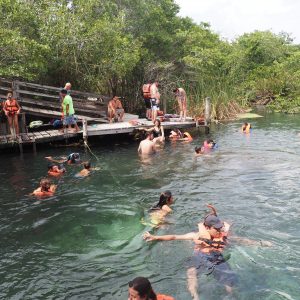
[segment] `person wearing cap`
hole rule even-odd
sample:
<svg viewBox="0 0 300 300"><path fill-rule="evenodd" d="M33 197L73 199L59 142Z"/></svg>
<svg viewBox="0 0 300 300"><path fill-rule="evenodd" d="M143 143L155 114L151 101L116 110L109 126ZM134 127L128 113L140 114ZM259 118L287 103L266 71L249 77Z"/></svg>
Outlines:
<svg viewBox="0 0 300 300"><path fill-rule="evenodd" d="M77 132L80 130L74 117L75 111L73 105L73 101L71 96L69 94L68 96L68 91L66 89L62 89L60 93L60 94L62 101L61 110L62 108L63 125L65 130L66 125L67 127L68 125L68 129L72 130L72 126L73 124L75 128L75 132Z"/></svg>
<svg viewBox="0 0 300 300"><path fill-rule="evenodd" d="M198 224L198 232L192 232L181 235L163 235L159 236L150 234L149 232L145 232L143 236L144 240L149 241L160 241L183 240L193 240L195 245L194 249L194 253L188 265L187 276L188 288L193 300L199 300L197 274L199 272L203 272L207 275L212 275L221 283L225 286L227 292L231 294L233 285L235 284L237 280L236 276L223 256L222 253L227 243L227 238L230 226L228 223L224 222L218 217L215 208L211 205L207 205L213 211L203 219L204 220ZM255 246L255 241L251 241L247 239L240 239L250 246L250 243ZM260 246L270 246L270 244L260 242ZM237 237L235 241L239 241Z"/></svg>

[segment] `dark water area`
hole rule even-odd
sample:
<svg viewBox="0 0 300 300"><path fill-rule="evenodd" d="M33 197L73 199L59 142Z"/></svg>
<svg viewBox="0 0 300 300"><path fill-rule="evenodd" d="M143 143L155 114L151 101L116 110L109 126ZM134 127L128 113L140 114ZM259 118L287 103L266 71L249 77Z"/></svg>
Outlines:
<svg viewBox="0 0 300 300"><path fill-rule="evenodd" d="M99 159L81 149L56 148L40 149L35 157L32 153L25 153L23 159L15 154L1 154L0 239L0 299L101 299L110 300L127 299L127 282L137 276L148 277L156 291L172 295L177 299L191 299L186 287L186 265L193 252L193 242L181 241L147 243L142 240L142 233L151 228L140 221L148 216L147 210L158 200L161 191L172 190L175 199L173 214L167 217L168 225L153 231L157 234L185 233L197 230L197 224L208 211L204 203L213 203L222 218L232 224L233 235L256 240L268 240L274 245L269 248L232 243L226 251L226 255L230 255L228 262L239 279L232 295L226 295L224 287L211 276L199 275L199 293L201 299L300 299L300 221L299 172L300 118L296 115L268 114L261 118L250 120L254 131L249 135L244 135L239 131L243 120L220 125L212 129L210 136L216 140L219 146L215 152L193 159L194 146L202 144L206 136L202 133L197 135L192 143L167 143L160 152L148 160L142 161L137 154L137 143L91 146L92 151ZM79 151L84 159L89 159L100 169L87 178L79 179L74 176L81 168L77 166L67 166L67 173L59 179L53 179L58 188L55 196L40 202L28 194L38 187L39 180L47 174L47 162L43 157L66 155L74 150Z"/></svg>

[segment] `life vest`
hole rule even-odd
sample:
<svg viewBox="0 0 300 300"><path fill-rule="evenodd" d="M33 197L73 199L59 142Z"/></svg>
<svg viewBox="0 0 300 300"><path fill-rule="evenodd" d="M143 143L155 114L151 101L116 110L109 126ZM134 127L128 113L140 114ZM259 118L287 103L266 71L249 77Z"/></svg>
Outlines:
<svg viewBox="0 0 300 300"><path fill-rule="evenodd" d="M175 300L175 298L167 295L161 294L156 294L157 300Z"/></svg>
<svg viewBox="0 0 300 300"><path fill-rule="evenodd" d="M228 233L226 232L222 232L220 237L211 239L201 238L198 239L204 242L204 247L202 246L200 250L202 253L221 252L222 252L224 248L226 245L226 241Z"/></svg>
<svg viewBox="0 0 300 300"><path fill-rule="evenodd" d="M49 169L48 174L48 175L52 176L57 177L63 174L63 172L59 172L51 171Z"/></svg>
<svg viewBox="0 0 300 300"><path fill-rule="evenodd" d="M151 91L150 93L151 84L144 84L142 88L143 96L145 99L150 99L151 97Z"/></svg>
<svg viewBox="0 0 300 300"><path fill-rule="evenodd" d="M242 132L245 133L250 133L251 128L251 124L249 122L247 126L244 126L243 124L242 128Z"/></svg>
<svg viewBox="0 0 300 300"><path fill-rule="evenodd" d="M183 138L189 141L192 141L193 139L189 133L188 132L184 132L184 134L182 135L187 136Z"/></svg>
<svg viewBox="0 0 300 300"><path fill-rule="evenodd" d="M7 111L11 114L12 114L16 113L19 109L17 105L17 103L15 99L10 99L12 100L7 100L6 99L5 104L4 106Z"/></svg>
<svg viewBox="0 0 300 300"><path fill-rule="evenodd" d="M41 188L38 188L38 189L33 192L33 193L35 196L44 197L50 197L54 195L54 192L52 191L41 191Z"/></svg>

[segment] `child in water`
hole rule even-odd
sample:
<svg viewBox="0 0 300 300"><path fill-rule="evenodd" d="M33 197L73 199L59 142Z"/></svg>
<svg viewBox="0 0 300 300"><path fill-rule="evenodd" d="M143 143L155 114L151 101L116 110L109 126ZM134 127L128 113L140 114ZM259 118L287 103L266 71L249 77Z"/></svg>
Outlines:
<svg viewBox="0 0 300 300"><path fill-rule="evenodd" d="M53 196L56 190L57 185L52 184L50 180L46 178L45 178L40 181L40 187L33 191L32 195L39 196L44 197L42 196L48 197Z"/></svg>

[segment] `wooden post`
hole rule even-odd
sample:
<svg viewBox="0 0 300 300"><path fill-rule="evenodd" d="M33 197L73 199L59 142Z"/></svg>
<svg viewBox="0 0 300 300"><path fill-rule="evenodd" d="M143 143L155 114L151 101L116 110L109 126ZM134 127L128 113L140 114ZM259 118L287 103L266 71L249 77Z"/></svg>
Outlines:
<svg viewBox="0 0 300 300"><path fill-rule="evenodd" d="M34 137L32 142L33 146L33 152L35 156L37 152L36 148L36 144L35 139Z"/></svg>
<svg viewBox="0 0 300 300"><path fill-rule="evenodd" d="M85 146L86 148L87 146L88 133L87 124L87 120L85 119L82 120L83 130L83 138Z"/></svg>
<svg viewBox="0 0 300 300"><path fill-rule="evenodd" d="M21 113L21 132L23 133L27 133L26 122L26 117L25 113Z"/></svg>
<svg viewBox="0 0 300 300"><path fill-rule="evenodd" d="M211 108L211 99L210 97L206 97L205 100L205 133L209 133L210 120Z"/></svg>
<svg viewBox="0 0 300 300"><path fill-rule="evenodd" d="M18 135L17 140L18 143L21 156L23 155L23 142L21 136L19 136Z"/></svg>

